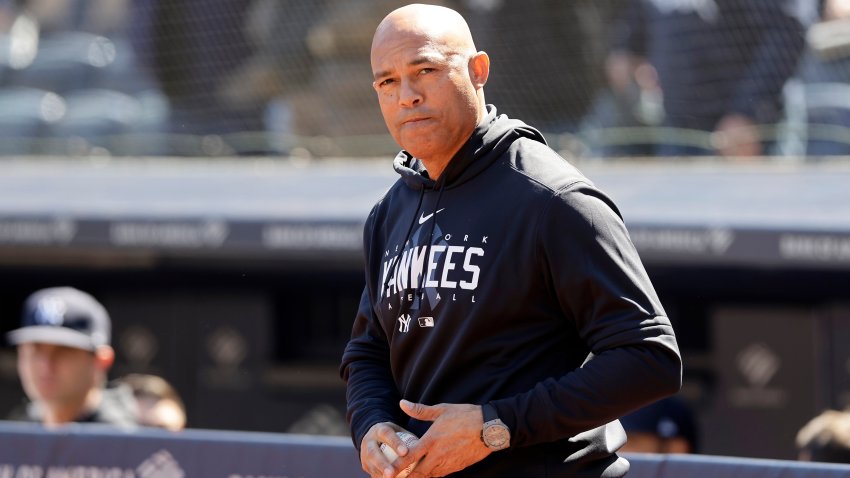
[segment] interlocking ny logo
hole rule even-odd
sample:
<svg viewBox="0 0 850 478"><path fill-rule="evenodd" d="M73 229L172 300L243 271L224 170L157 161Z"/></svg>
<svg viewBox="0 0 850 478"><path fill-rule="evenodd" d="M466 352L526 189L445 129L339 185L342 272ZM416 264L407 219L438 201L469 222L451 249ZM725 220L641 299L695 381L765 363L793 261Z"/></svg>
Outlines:
<svg viewBox="0 0 850 478"><path fill-rule="evenodd" d="M409 314L403 314L398 317L399 326L398 330L403 333L407 333L409 331L410 323L412 319Z"/></svg>
<svg viewBox="0 0 850 478"><path fill-rule="evenodd" d="M35 322L39 325L51 325L55 326L63 323L66 310L66 304L62 299L55 297L45 297L38 302L35 312Z"/></svg>
<svg viewBox="0 0 850 478"><path fill-rule="evenodd" d="M174 457L166 450L160 450L144 461L137 467L137 471L139 478L184 478L184 472Z"/></svg>

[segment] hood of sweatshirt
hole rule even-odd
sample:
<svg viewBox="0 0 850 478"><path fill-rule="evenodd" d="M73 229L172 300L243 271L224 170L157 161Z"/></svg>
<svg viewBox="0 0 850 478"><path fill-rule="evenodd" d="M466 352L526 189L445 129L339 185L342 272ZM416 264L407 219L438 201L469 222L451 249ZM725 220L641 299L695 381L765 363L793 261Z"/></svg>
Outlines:
<svg viewBox="0 0 850 478"><path fill-rule="evenodd" d="M543 136L539 131L519 120L511 119L504 115L498 115L495 106L487 105L487 113L466 142L451 159L438 180L431 179L422 161L403 150L394 159L393 166L405 185L411 189L419 192L419 200L402 244L407 243L414 229L418 212L422 205L426 191L436 190L437 198L431 211L433 215L438 212L443 192L460 186L485 170L498 159L518 139L524 137L547 145ZM398 261L394 261L391 267L391 273L387 275L387 281L393 277L398 266ZM433 237L436 221L431 221L431 229L427 237ZM430 241L426 245L426 258L429 254L432 245ZM416 288L416 295L421 296L422 282Z"/></svg>
<svg viewBox="0 0 850 478"><path fill-rule="evenodd" d="M509 118L504 115L498 115L495 106L487 104L487 114L477 126L468 140L452 158L439 179L435 180L429 177L423 163L405 151L401 151L396 157L393 163L394 169L402 178L405 185L415 190L442 189L450 189L458 186L479 174L494 162L517 138L524 137L547 144L542 134L536 129L519 120Z"/></svg>

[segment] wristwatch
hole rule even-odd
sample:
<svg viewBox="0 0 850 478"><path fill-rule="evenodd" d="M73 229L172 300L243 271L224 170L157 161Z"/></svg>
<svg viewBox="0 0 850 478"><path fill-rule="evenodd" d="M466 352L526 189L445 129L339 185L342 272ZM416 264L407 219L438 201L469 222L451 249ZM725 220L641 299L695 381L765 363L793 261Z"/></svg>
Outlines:
<svg viewBox="0 0 850 478"><path fill-rule="evenodd" d="M484 422L481 434L481 441L492 451L497 451L508 448L510 444L510 431L506 425L498 417L497 410L490 404L482 405L483 419Z"/></svg>

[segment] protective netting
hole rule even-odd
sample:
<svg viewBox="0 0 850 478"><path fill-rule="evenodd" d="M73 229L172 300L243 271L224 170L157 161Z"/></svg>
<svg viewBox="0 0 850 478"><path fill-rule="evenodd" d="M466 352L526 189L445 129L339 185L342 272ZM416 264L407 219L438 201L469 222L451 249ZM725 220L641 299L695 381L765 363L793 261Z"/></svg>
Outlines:
<svg viewBox="0 0 850 478"><path fill-rule="evenodd" d="M0 0L0 154L141 155L228 155L255 154L357 157L391 154L397 147L386 132L372 87L369 52L373 31L384 14L407 2L390 0ZM493 63L485 97L502 112L542 129L556 148L587 156L676 154L843 154L848 149L846 111L848 31L845 0L450 0L439 2L460 11L468 20L479 49L489 52Z"/></svg>

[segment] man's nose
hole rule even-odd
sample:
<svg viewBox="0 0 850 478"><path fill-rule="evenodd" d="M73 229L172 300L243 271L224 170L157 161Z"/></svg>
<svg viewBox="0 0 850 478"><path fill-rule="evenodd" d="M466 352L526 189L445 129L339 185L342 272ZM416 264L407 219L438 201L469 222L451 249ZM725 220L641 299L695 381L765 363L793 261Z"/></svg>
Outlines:
<svg viewBox="0 0 850 478"><path fill-rule="evenodd" d="M409 81L401 81L401 85L399 95L399 101L401 106L406 107L412 107L417 105L422 102L422 96L419 90L413 82Z"/></svg>

